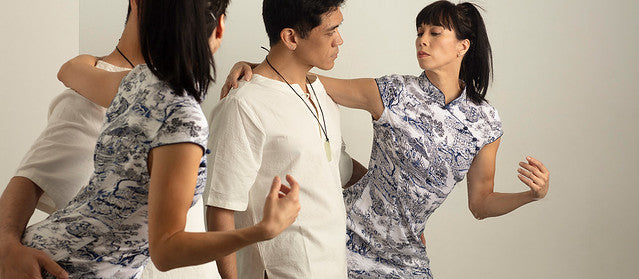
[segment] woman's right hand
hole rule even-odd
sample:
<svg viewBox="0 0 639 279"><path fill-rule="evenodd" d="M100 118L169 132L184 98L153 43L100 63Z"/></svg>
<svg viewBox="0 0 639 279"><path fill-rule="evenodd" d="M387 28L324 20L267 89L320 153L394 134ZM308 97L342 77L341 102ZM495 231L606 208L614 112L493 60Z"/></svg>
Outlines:
<svg viewBox="0 0 639 279"><path fill-rule="evenodd" d="M273 180L271 188L266 200L263 211L263 220L257 225L263 229L263 231L265 240L272 239L292 224L296 219L299 213L301 207L299 201L299 185L291 175L287 175L286 179L290 185L290 188L282 184L280 178L276 176Z"/></svg>
<svg viewBox="0 0 639 279"><path fill-rule="evenodd" d="M220 93L220 100L227 96L231 89L234 89L238 87L238 82L242 77L246 81L250 81L253 73L252 69L256 67L259 64L255 64L244 61L240 61L235 63L228 75Z"/></svg>

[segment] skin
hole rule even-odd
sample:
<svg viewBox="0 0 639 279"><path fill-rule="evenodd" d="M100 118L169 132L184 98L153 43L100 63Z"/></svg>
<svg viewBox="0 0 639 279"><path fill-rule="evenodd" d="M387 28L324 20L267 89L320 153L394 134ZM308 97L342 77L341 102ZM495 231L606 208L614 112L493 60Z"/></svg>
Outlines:
<svg viewBox="0 0 639 279"><path fill-rule="evenodd" d="M544 198L548 192L549 186L549 171L540 161L530 156L526 156L524 161L518 163L517 177L530 190L517 193L500 193L494 191L494 181L496 154L501 140L497 140L484 146L475 157L467 174L468 198L469 208L474 217L479 220L502 215L510 212L530 202ZM444 95L446 104L460 96L462 91L462 86L459 81L459 74L463 57L472 46L468 39L458 40L454 31L443 27L424 24L418 28L415 43L417 61L429 79ZM384 109L378 88L374 80L369 78L344 80L320 76L321 80L336 103L349 107L367 110L375 120L380 117ZM221 98L227 94L226 89L237 88L237 79L242 78L248 80L251 76L250 70L255 65L245 62L239 62L232 69L220 94Z"/></svg>
<svg viewBox="0 0 639 279"><path fill-rule="evenodd" d="M174 268L210 262L250 244L273 238L295 221L300 209L299 198L299 185L291 176L287 176L288 186L282 185L279 177L275 177L265 203L263 220L254 226L238 230L219 232L193 233L184 231L186 223L186 215L191 203L194 192L198 169L203 152L201 147L192 143L181 143L157 147L151 150L149 154L148 166L150 174L149 198L149 250L152 261L160 271L166 271ZM93 67L96 58L84 55L65 63L57 76L63 83L99 105L106 106L110 104L125 73L110 73ZM209 41L210 48L213 53L219 48L224 30L224 15L222 15ZM132 57L142 57L138 46L137 52ZM278 192L285 193L280 196ZM144 62L139 60L137 64Z"/></svg>
<svg viewBox="0 0 639 279"><path fill-rule="evenodd" d="M296 83L307 93L306 78L313 81L317 76L308 75L308 71L314 67L326 70L332 69L339 50L339 46L344 43L338 29L344 18L339 8L323 14L321 24L310 31L305 38L301 37L297 31L291 28L285 28L280 33L281 41L272 46L267 58L274 67L292 84ZM207 221L207 229L215 231L227 231L235 229L234 211L216 207L207 207L206 211ZM237 278L237 267L235 253L217 260L218 271L223 279ZM283 81L264 60L263 62L255 66L253 72L274 80ZM353 159L353 174L347 186L352 185L364 175L367 169Z"/></svg>

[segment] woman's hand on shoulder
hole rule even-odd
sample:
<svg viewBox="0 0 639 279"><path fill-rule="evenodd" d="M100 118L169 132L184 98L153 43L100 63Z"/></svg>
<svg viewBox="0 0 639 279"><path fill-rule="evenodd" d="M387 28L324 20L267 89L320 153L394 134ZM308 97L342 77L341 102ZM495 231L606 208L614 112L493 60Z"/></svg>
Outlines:
<svg viewBox="0 0 639 279"><path fill-rule="evenodd" d="M292 176L288 175L287 174L286 179L291 187L289 187L282 184L280 178L276 176L273 180L270 191L266 199L263 211L263 220L257 225L263 229L263 235L265 240L271 239L278 235L295 221L299 213L301 207L299 201L299 185Z"/></svg>
<svg viewBox="0 0 639 279"><path fill-rule="evenodd" d="M238 81L243 78L246 82L247 81L251 80L253 74L252 69L256 67L258 64L251 63L243 61L236 62L230 71L222 88L220 94L220 100L227 96L231 89L234 89L238 87Z"/></svg>
<svg viewBox="0 0 639 279"><path fill-rule="evenodd" d="M526 156L526 162L519 162L518 178L531 189L531 193L534 200L539 200L545 197L549 189L549 178L550 174L549 172L542 162L530 156Z"/></svg>

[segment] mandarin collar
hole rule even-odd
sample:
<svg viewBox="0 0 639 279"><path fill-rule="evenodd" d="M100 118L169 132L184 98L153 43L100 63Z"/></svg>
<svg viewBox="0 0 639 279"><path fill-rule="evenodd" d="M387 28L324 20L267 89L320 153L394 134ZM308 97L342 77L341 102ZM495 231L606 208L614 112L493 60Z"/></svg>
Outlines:
<svg viewBox="0 0 639 279"><path fill-rule="evenodd" d="M456 105L461 102L467 100L466 91L466 86L464 86L460 95L449 103L445 105L445 97L442 91L432 84L426 75L424 70L418 78L418 83L420 88L424 93L427 97L431 98L443 108L447 108L451 106Z"/></svg>

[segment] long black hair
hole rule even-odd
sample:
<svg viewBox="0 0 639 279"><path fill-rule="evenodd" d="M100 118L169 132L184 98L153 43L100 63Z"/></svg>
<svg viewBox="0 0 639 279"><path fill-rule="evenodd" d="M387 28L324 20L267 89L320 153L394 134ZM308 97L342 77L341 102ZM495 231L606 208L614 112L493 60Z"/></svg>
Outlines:
<svg viewBox="0 0 639 279"><path fill-rule="evenodd" d="M142 55L149 69L161 80L167 82L176 95L182 95L186 94L191 96L200 103L204 98L210 83L215 81L215 64L209 45L209 38L216 26L221 15L225 13L229 0L137 0L139 9L139 36Z"/></svg>
<svg viewBox="0 0 639 279"><path fill-rule="evenodd" d="M437 1L427 6L421 10L416 19L416 28L420 28L422 24L441 26L447 29L454 31L458 40L468 39L470 42L470 47L464 56L462 62L459 77L466 84L466 93L469 98L476 103L480 103L485 100L485 96L490 82L493 68L492 53L485 26L483 19L476 5L467 2L456 5L448 1Z"/></svg>

